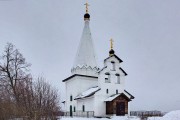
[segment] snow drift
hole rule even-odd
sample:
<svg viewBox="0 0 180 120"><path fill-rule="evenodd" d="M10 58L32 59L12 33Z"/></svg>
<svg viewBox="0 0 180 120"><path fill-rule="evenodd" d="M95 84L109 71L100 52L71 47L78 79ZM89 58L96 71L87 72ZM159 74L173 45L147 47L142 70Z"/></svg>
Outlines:
<svg viewBox="0 0 180 120"><path fill-rule="evenodd" d="M180 110L176 110L178 111L172 111L163 116L161 120L180 120Z"/></svg>

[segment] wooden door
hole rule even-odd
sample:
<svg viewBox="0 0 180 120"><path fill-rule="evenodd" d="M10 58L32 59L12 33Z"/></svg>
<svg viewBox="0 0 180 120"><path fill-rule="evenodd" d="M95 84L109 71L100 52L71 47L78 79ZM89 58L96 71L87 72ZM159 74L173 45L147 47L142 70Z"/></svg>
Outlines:
<svg viewBox="0 0 180 120"><path fill-rule="evenodd" d="M116 105L116 115L119 116L124 116L125 114L125 102L117 102Z"/></svg>

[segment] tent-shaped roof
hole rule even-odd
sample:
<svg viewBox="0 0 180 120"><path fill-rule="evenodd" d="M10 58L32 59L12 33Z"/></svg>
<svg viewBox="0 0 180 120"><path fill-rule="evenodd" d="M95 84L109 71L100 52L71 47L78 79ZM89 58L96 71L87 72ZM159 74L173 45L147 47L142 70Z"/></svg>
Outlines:
<svg viewBox="0 0 180 120"><path fill-rule="evenodd" d="M89 20L85 20L85 24L82 35L79 46L76 56L73 68L76 68L77 66L80 67L85 67L98 68L97 65L95 52L92 38L89 26Z"/></svg>

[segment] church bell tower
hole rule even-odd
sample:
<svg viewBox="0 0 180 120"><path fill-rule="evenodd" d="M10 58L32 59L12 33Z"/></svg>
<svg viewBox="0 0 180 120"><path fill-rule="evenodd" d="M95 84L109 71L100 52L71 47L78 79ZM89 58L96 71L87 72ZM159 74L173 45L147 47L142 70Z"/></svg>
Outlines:
<svg viewBox="0 0 180 120"><path fill-rule="evenodd" d="M75 59L74 64L71 70L72 75L73 74L88 75L93 76L97 76L97 72L99 68L98 68L96 60L96 56L94 48L93 42L89 25L90 21L90 14L88 12L88 8L89 4L87 2L86 5L86 13L84 15L84 27L83 31L79 45L77 53Z"/></svg>

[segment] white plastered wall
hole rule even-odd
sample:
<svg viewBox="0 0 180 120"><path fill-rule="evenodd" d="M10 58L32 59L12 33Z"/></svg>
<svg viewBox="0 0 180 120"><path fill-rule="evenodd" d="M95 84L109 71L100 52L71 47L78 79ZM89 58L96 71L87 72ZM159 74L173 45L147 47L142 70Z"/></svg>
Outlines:
<svg viewBox="0 0 180 120"><path fill-rule="evenodd" d="M105 95L111 96L110 95L116 94L116 90L118 90L119 94L120 93L124 91L125 82L124 77L125 79L125 74L121 71L123 70L118 69L120 68L120 64L118 60L114 57L113 57L109 58L109 59L105 61L104 65L108 67L106 68L102 71L100 73L98 80L98 85L101 89L100 94ZM105 73L107 73L107 71L110 75L110 83L106 83L105 80ZM117 83L117 76L114 74L119 74L120 76L120 84ZM115 63L115 70L112 70L112 65L111 61L114 61ZM108 95L106 92L106 89L108 89L109 93L108 91Z"/></svg>
<svg viewBox="0 0 180 120"><path fill-rule="evenodd" d="M85 108L85 111L94 111L94 97L88 97L90 98L81 99L77 100L77 111L82 111L82 107L84 104Z"/></svg>
<svg viewBox="0 0 180 120"><path fill-rule="evenodd" d="M93 78L78 76L76 76L70 79L71 80L66 81L66 103L65 107L66 111L70 111L69 110L70 105L75 106L77 109L77 100L74 100L75 97L85 91L90 88L98 85L97 78ZM74 101L70 101L70 97L72 94L73 100Z"/></svg>
<svg viewBox="0 0 180 120"><path fill-rule="evenodd" d="M120 64L117 58L113 57L112 57L108 59L107 59L103 65L108 67L106 68L100 72L98 79L98 86L102 89L96 93L95 96L95 116L106 116L106 102L103 101L106 99L112 95L116 94L116 90L118 90L118 93L120 93L124 91L125 82L124 77L125 79L125 75L122 70L118 69L120 68ZM110 78L110 83L106 83L105 80L105 73L109 72L107 73L109 73L111 77ZM120 76L120 84L117 83L117 76L114 74L119 74ZM112 70L112 65L111 61L114 61L115 63L115 70ZM106 91L108 88L108 94Z"/></svg>
<svg viewBox="0 0 180 120"><path fill-rule="evenodd" d="M95 97L94 102L94 115L98 117L99 116L105 116L106 114L106 103L103 101L107 98L105 97L107 96L99 94L100 92L101 91L97 92L94 96Z"/></svg>

